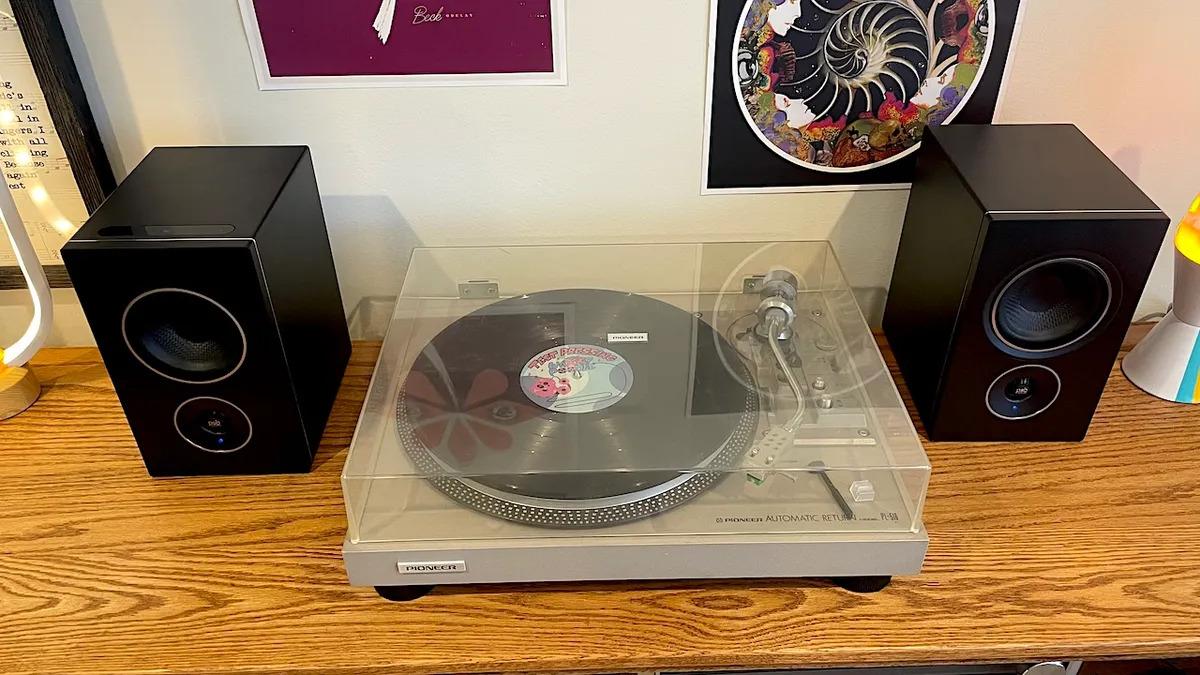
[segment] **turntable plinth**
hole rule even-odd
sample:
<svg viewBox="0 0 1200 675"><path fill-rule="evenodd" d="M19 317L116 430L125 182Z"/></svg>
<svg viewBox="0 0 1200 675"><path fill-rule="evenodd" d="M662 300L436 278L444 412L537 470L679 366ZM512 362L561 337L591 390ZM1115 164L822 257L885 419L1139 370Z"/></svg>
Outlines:
<svg viewBox="0 0 1200 675"><path fill-rule="evenodd" d="M371 589L347 587L339 553L346 524L337 479L374 362L377 346L358 345L314 471L311 475L155 481L147 476L95 350L43 350L32 365L45 386L42 399L25 413L0 424L0 618L0 662L5 672L267 672L376 673L768 668L1193 655L1200 653L1196 550L1200 550L1200 457L1197 453L1197 409L1161 402L1138 391L1115 370L1087 441L1082 444L968 445L927 444L935 469L924 516L932 544L921 576L897 579L881 593L863 597L815 580L572 584L441 589L406 606L380 600Z"/></svg>

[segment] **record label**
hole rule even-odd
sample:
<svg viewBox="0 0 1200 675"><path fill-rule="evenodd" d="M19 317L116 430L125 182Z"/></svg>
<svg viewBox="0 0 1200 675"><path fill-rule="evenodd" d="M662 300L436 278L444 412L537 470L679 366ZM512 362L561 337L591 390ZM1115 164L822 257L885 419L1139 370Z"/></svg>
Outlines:
<svg viewBox="0 0 1200 675"><path fill-rule="evenodd" d="M521 387L526 396L536 404L551 411L577 414L602 410L615 404L628 394L633 384L633 370L628 361L612 350L588 344L567 344L542 351L527 361L521 372Z"/></svg>

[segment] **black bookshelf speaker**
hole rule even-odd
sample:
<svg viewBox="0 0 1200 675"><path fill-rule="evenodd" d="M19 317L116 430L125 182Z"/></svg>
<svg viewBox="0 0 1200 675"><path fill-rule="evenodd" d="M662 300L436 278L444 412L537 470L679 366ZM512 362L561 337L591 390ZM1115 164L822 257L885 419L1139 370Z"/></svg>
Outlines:
<svg viewBox="0 0 1200 675"><path fill-rule="evenodd" d="M922 144L883 321L884 329L928 434L932 440L997 441L1068 441L1083 440L1169 225L1168 217L1073 125L954 125L929 128Z"/></svg>
<svg viewBox="0 0 1200 675"><path fill-rule="evenodd" d="M306 472L310 469L350 353L348 332L310 153L306 147L177 147L154 149L62 249L64 261L150 475L161 476Z"/></svg>

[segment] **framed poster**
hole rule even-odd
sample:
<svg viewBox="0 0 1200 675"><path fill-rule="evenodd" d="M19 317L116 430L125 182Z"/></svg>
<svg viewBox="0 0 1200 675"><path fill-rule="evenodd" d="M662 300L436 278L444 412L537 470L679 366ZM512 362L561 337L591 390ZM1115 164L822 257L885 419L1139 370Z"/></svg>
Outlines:
<svg viewBox="0 0 1200 675"><path fill-rule="evenodd" d="M243 18L261 90L342 87L445 86L476 85L565 85L564 0L259 0L240 0Z"/></svg>
<svg viewBox="0 0 1200 675"><path fill-rule="evenodd" d="M1019 23L1019 0L711 0L706 120L702 194L908 188L923 130L929 124L990 123L1001 93L1010 47Z"/></svg>
<svg viewBox="0 0 1200 675"><path fill-rule="evenodd" d="M0 0L0 167L52 287L70 287L70 282L61 261L60 248L115 187L115 181L53 2L38 0ZM0 236L0 290L27 288L7 236Z"/></svg>

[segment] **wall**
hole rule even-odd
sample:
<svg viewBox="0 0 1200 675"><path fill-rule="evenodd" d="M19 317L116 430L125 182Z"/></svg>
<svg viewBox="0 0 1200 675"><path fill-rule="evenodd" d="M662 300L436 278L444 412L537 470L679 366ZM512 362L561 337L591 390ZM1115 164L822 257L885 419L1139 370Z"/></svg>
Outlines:
<svg viewBox="0 0 1200 675"><path fill-rule="evenodd" d="M122 177L156 144L297 143L312 145L348 309L361 297L396 291L409 246L533 242L832 239L854 286L887 285L907 195L903 192L702 197L698 194L705 81L706 0L569 0L567 19L570 87L258 92L235 0L58 0L58 6L115 170ZM1169 112L1186 115L1200 106L1200 91L1191 86L1191 25L1200 25L1200 3L1150 0L1134 5L1123 0L1026 0L1025 26L1015 50L1007 96L997 117L1001 121L1069 121L1077 123L1174 217L1180 215L1200 185L1187 171L1200 149L1200 135L1185 125L1167 124ZM1143 302L1142 311L1158 310L1170 300L1170 269L1163 257ZM87 339L74 324L58 331L60 342ZM66 305L63 322L77 323L79 315Z"/></svg>
<svg viewBox="0 0 1200 675"><path fill-rule="evenodd" d="M1144 0L1134 3L1117 0L1033 0L1026 11L1024 28L1011 67L1013 75L998 121L1029 122L1065 121L1075 123L1177 223L1200 190L1200 131L1186 122L1200 110L1200 89L1195 84L1200 63L1195 46L1200 17L1200 3L1174 0ZM1163 311L1172 298L1171 232L1165 243L1137 313Z"/></svg>

